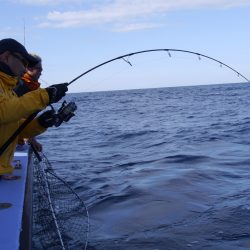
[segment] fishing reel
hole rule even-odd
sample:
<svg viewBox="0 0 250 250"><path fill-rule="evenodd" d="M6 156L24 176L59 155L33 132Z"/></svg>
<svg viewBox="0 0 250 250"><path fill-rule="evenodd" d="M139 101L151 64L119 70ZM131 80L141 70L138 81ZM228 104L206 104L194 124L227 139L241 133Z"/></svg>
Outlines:
<svg viewBox="0 0 250 250"><path fill-rule="evenodd" d="M60 107L55 115L55 127L59 127L62 123L63 122L67 122L74 116L75 116L74 112L76 111L77 107L75 103L74 102L70 102L68 103L65 101L64 100L61 107Z"/></svg>

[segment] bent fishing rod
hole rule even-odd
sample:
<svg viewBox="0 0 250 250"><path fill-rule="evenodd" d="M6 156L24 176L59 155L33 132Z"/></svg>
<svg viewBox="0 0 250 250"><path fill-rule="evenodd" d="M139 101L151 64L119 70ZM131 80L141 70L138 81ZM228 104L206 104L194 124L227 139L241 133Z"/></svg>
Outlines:
<svg viewBox="0 0 250 250"><path fill-rule="evenodd" d="M243 75L239 72L230 66L226 64L221 61L214 58L200 53L187 50L175 49L148 49L150 50L146 50L138 51L122 55L106 61L95 66L84 72L72 80L68 83L68 87L70 85L77 80L85 75L98 68L114 61L122 59L123 60L131 66L132 66L131 62L127 59L131 56L133 56L139 54L155 52L167 52L169 57L171 57L171 53L169 52L179 52L193 54L197 56L198 56L199 60L203 57L216 62L220 64L222 67L222 65L228 68L233 71L240 77L241 77L250 83L250 80Z"/></svg>
<svg viewBox="0 0 250 250"><path fill-rule="evenodd" d="M131 56L133 56L139 54L155 52L167 52L169 57L171 57L171 53L169 52L179 52L192 54L198 56L199 60L201 57L209 59L218 63L222 66L222 65L228 68L244 79L248 82L250 83L250 80L243 75L239 72L230 66L214 58L200 53L187 50L175 49L148 49L150 50L146 50L138 51L122 55L106 61L95 66L84 72L69 82L67 85L68 86L85 75L98 68L114 61L122 59L123 60L131 66L132 66L131 62L127 59ZM13 134L4 144L0 149L0 155L3 155L2 154L10 144L20 133L36 116L38 112L36 112L29 117Z"/></svg>

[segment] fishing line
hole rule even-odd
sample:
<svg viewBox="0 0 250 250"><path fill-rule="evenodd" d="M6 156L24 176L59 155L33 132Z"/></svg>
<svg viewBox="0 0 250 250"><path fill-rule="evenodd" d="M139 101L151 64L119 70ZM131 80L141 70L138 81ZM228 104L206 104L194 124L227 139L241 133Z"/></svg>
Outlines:
<svg viewBox="0 0 250 250"><path fill-rule="evenodd" d="M46 81L43 79L41 78L38 80L47 86L51 85Z"/></svg>
<svg viewBox="0 0 250 250"><path fill-rule="evenodd" d="M131 66L133 66L129 59L132 56L139 54L155 52L167 52L168 57L172 57L172 53L170 52L179 52L192 54L197 56L198 60L201 60L202 57L217 62L220 66L224 66L229 69L236 73L238 77L242 77L244 79L248 82L250 82L250 80L243 75L239 72L230 66L226 64L221 61L214 58L200 53L187 50L175 49L152 49L148 50L144 50L130 53L119 56L106 61L95 66L84 72L78 76L76 77L68 83L68 86L79 79L85 75L98 68L114 61L119 60L121 59L127 63Z"/></svg>

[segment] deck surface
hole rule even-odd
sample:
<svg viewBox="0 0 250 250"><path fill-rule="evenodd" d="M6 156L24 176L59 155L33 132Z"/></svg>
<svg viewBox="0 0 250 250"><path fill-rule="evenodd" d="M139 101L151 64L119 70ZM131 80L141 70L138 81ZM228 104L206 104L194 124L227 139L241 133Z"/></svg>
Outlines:
<svg viewBox="0 0 250 250"><path fill-rule="evenodd" d="M19 170L14 170L13 175L21 176L21 179L17 180L0 180L0 203L11 203L12 205L10 208L0 209L0 249L7 250L12 250L19 249L19 236L22 229L22 217L24 201L25 191L25 187L27 171L28 159L28 149L21 151L16 151L14 160L20 160L22 168Z"/></svg>

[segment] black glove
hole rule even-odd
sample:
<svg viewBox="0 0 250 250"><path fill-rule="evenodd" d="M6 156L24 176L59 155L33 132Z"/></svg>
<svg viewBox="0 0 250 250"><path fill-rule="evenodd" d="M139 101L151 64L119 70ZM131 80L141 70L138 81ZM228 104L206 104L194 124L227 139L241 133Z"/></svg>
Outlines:
<svg viewBox="0 0 250 250"><path fill-rule="evenodd" d="M52 85L47 88L46 89L48 93L49 97L49 101L50 105L51 103L55 103L59 101L64 95L65 97L65 94L68 90L68 86L67 88L68 83L62 83L60 84Z"/></svg>
<svg viewBox="0 0 250 250"><path fill-rule="evenodd" d="M48 110L50 111L46 111L39 116L38 119L39 122L41 126L45 128L52 127L54 124L55 126L56 118L55 111L53 110Z"/></svg>
<svg viewBox="0 0 250 250"><path fill-rule="evenodd" d="M28 86L22 81L24 80L19 80L19 82L13 90L17 95L19 97L27 93L28 92L30 92L30 90Z"/></svg>

